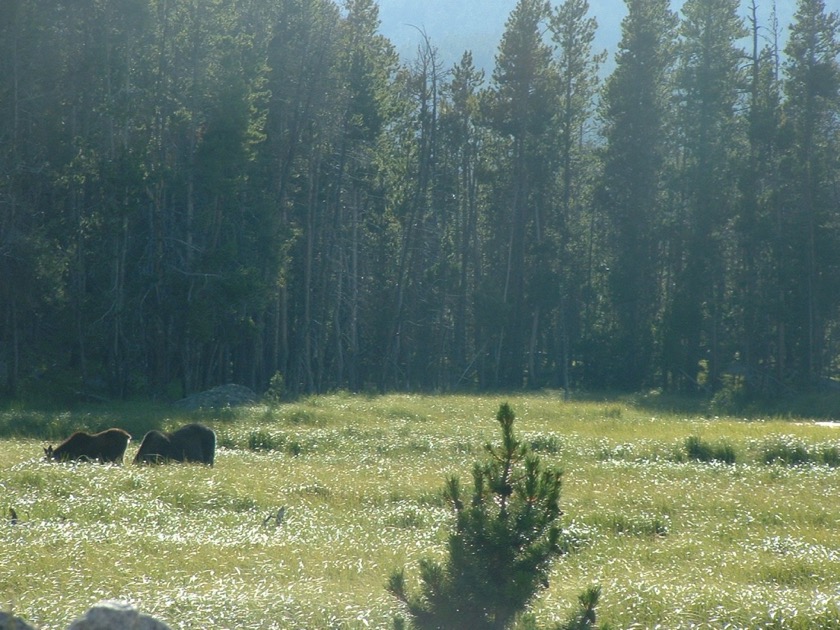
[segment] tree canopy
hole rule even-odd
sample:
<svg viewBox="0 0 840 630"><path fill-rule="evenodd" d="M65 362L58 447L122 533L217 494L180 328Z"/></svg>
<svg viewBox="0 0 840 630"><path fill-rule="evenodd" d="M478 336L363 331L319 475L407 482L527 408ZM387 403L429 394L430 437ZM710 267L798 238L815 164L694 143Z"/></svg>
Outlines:
<svg viewBox="0 0 840 630"><path fill-rule="evenodd" d="M289 392L535 388L715 389L733 378L754 393L823 386L840 374L840 18L820 0L799 0L783 49L778 23L760 21L755 0L687 1L676 15L667 0L629 0L613 69L603 77L606 52L592 49L598 25L585 0L519 0L512 9L490 73L475 68L470 50L451 69L441 65L433 33L423 33L415 58L404 63L380 31L376 0L247 0L233 4L214 0L13 0L0 5L0 370L4 396L177 397L231 380L261 391L280 373Z"/></svg>

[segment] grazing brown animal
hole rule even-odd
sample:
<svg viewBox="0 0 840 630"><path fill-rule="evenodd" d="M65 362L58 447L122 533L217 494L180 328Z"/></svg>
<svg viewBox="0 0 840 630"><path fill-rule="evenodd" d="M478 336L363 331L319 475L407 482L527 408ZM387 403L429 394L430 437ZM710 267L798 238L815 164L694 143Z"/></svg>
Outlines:
<svg viewBox="0 0 840 630"><path fill-rule="evenodd" d="M44 449L47 460L59 461L84 460L118 463L123 461L124 454L131 437L126 431L116 428L112 428L95 434L83 432L75 432L54 449L51 445Z"/></svg>
<svg viewBox="0 0 840 630"><path fill-rule="evenodd" d="M149 431L144 437L134 459L134 464L145 463L159 463L168 461L191 462L196 462L213 466L216 441L216 436L213 430L202 424L193 423L185 426L172 433L165 433L155 430Z"/></svg>

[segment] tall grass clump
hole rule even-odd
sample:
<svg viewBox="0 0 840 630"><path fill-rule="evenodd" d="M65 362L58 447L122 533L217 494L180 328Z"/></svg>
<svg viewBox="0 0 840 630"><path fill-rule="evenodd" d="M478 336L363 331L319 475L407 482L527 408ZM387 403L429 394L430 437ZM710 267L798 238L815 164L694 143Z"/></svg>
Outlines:
<svg viewBox="0 0 840 630"><path fill-rule="evenodd" d="M814 464L820 464L835 468L840 466L840 449L836 444L808 445L798 439L784 435L765 441L761 448L761 460L766 464L780 464L788 466L796 466Z"/></svg>
<svg viewBox="0 0 840 630"><path fill-rule="evenodd" d="M820 452L820 459L822 463L830 467L836 467L840 466L840 449L834 445L823 446Z"/></svg>
<svg viewBox="0 0 840 630"><path fill-rule="evenodd" d="M789 436L780 436L765 443L762 450L762 459L765 464L772 464L777 463L792 466L808 464L815 462L815 458L806 445L802 442Z"/></svg>
<svg viewBox="0 0 840 630"><path fill-rule="evenodd" d="M443 565L427 558L420 560L422 592L416 595L407 593L403 570L392 573L387 589L406 605L414 628L446 628L501 629L507 627L525 608L541 588L548 586L548 574L552 561L562 553L559 502L563 473L558 469L544 466L527 445L516 439L513 432L514 414L508 404L502 404L496 416L502 431L502 444L485 446L490 461L475 463L473 470L473 490L471 500L465 497L458 478L452 475L446 483L445 494L455 512L456 522L448 541L448 557ZM395 627L404 628L404 620L396 619Z"/></svg>
<svg viewBox="0 0 840 630"><path fill-rule="evenodd" d="M691 436L686 439L685 446L688 458L692 460L703 462L711 462L716 461L728 464L732 464L736 462L737 457L735 449L731 444L725 442L716 444L703 440L697 436Z"/></svg>
<svg viewBox="0 0 840 630"><path fill-rule="evenodd" d="M259 430L253 431L248 435L248 449L254 451L268 451L278 449L282 444L282 440L279 439L272 434L264 430Z"/></svg>

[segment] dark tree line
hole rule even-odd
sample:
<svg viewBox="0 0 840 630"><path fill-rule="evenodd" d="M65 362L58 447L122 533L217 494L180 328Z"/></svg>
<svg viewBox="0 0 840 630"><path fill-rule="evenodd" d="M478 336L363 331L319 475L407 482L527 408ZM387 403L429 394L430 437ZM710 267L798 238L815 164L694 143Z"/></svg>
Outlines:
<svg viewBox="0 0 840 630"><path fill-rule="evenodd" d="M726 373L749 374L751 388L811 387L837 375L840 350L840 19L819 0L800 0L783 45L771 0L687 0L678 16L666 0L629 0L613 70L601 80L606 53L592 49L597 26L586 0L519 0L508 19L492 72L477 69L468 51L451 69L442 65L430 34L419 31L416 57L403 64L379 29L375 0L6 0L0 8L0 370L8 397L49 389L113 396L182 394L232 380L263 391L278 372L293 393L349 389L447 390L465 388L715 388Z"/></svg>

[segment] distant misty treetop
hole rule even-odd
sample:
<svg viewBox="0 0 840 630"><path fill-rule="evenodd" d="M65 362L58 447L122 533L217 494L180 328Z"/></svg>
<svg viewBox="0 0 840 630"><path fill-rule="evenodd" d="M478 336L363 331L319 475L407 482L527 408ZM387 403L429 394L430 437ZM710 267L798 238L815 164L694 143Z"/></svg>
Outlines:
<svg viewBox="0 0 840 630"><path fill-rule="evenodd" d="M489 73L494 64L494 59L507 19L516 5L516 0L427 0L420 2L409 0L380 0L381 32L392 41L403 60L409 60L415 57L422 38L418 30L424 31L439 52L445 68L449 68L458 61L465 50L472 50L476 67L485 69ZM593 48L597 50L608 50L610 57L605 69L612 69L614 53L620 37L620 25L628 10L623 0L590 0L590 14L597 19L599 25ZM776 2L780 28L786 29L791 20L795 3L782 1ZM759 12L765 21L769 20L770 2L759 2ZM672 0L673 10L680 10L685 0ZM742 1L742 13L746 15L747 3ZM557 8L562 2L552 0L551 5Z"/></svg>

